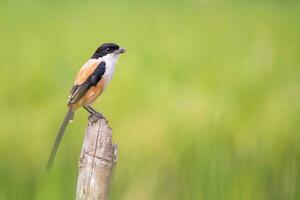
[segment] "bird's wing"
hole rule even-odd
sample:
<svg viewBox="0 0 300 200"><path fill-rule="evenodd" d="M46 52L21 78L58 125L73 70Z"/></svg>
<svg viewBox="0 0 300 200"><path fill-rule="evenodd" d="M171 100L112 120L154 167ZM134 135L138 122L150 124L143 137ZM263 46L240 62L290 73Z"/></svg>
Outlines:
<svg viewBox="0 0 300 200"><path fill-rule="evenodd" d="M79 85L86 81L88 77L92 74L98 65L101 61L102 60L90 59L80 68L80 69L77 74L75 78L74 85Z"/></svg>
<svg viewBox="0 0 300 200"><path fill-rule="evenodd" d="M106 66L105 62L101 61L100 63L100 61L88 66L83 66L76 76L75 82L71 90L68 100L68 105L78 102L81 98L90 88L90 87L94 86L101 80L103 75L105 72L105 66Z"/></svg>

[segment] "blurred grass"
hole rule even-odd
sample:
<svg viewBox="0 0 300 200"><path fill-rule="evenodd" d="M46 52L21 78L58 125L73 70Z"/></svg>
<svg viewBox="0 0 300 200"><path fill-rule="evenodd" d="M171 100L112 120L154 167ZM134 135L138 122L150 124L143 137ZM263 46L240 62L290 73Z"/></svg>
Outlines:
<svg viewBox="0 0 300 200"><path fill-rule="evenodd" d="M153 1L149 2L129 1L64 1L0 1L0 104L1 108L0 123L0 199L73 199L76 187L77 163L85 127L87 112L81 110L77 111L75 122L69 126L61 146L53 169L50 173L46 172L45 167L53 140L65 113L66 99L76 72L99 44L109 41L116 42L127 48L128 53L120 58L113 81L95 106L105 114L114 130L114 139L119 145L119 160L112 184L111 199L287 199L300 199L299 167L300 109L300 59L300 21L299 4L295 1L252 1Z"/></svg>

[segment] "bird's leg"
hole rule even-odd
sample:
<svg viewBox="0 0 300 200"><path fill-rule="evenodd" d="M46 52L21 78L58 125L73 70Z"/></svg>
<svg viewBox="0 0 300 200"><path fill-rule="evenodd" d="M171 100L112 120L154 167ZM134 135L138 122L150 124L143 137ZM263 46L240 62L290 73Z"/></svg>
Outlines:
<svg viewBox="0 0 300 200"><path fill-rule="evenodd" d="M93 114L93 111L91 110L90 109L88 106L83 106L83 108L89 112L91 114Z"/></svg>
<svg viewBox="0 0 300 200"><path fill-rule="evenodd" d="M97 121L99 119L105 119L103 115L99 112L98 112L90 106L83 106L84 108L85 109L90 113L92 118L94 117L95 118L96 116L96 119L92 121Z"/></svg>

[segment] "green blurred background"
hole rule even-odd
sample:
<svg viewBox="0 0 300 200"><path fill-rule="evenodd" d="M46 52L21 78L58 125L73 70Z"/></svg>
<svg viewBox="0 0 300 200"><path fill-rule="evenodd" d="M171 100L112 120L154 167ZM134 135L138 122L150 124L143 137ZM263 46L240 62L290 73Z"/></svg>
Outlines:
<svg viewBox="0 0 300 200"><path fill-rule="evenodd" d="M228 200L300 199L300 90L300 4L295 1L220 1L207 0L175 1L78 1L65 0L47 1L27 1L1 0L0 5L0 123L0 199L61 200L74 199L76 187L77 165L87 121L87 112L81 108L76 114L74 123L69 126L58 152L55 164L49 173L45 169L50 149L66 111L66 100L75 75L80 67L102 42L117 42L129 51L119 59L114 77L108 88L94 106L108 118L114 134L114 141L119 144L119 161L112 181L111 200L183 199Z"/></svg>

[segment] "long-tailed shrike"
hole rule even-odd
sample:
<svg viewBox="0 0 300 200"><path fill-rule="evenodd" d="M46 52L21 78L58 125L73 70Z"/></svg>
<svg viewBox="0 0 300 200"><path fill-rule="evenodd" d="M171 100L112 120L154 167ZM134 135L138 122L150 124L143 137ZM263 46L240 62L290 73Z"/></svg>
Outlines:
<svg viewBox="0 0 300 200"><path fill-rule="evenodd" d="M68 110L64 120L61 126L52 149L50 156L48 161L47 168L50 169L53 163L58 147L68 123L73 120L74 113L76 109L82 106L84 108L91 114L95 115L103 119L103 115L95 110L90 106L104 90L111 79L113 75L116 62L118 59L120 54L124 53L125 49L120 47L116 44L112 43L105 43L98 47L92 56L81 68L78 73L76 77L68 99Z"/></svg>

